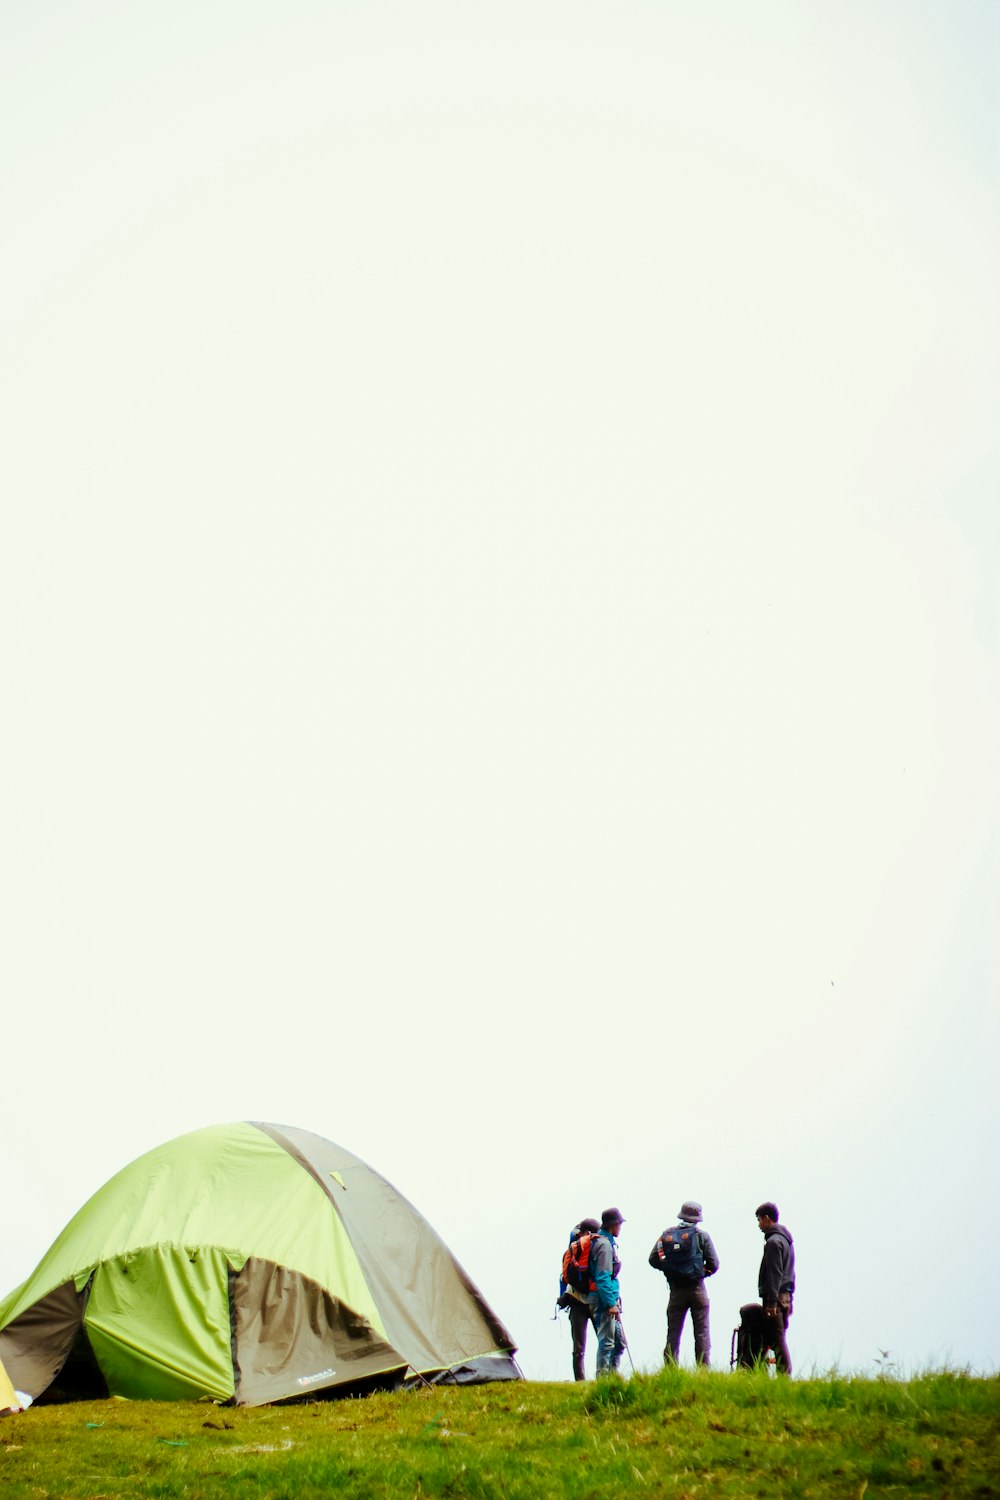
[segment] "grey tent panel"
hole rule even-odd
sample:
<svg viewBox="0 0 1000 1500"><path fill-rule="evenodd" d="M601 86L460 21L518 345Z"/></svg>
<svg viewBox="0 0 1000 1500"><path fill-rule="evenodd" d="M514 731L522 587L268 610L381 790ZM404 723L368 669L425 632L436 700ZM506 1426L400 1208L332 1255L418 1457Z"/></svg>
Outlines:
<svg viewBox="0 0 1000 1500"><path fill-rule="evenodd" d="M407 1362L360 1316L320 1286L288 1268L251 1257L239 1273L231 1273L230 1286L234 1352L235 1394L236 1403L255 1405L287 1398L290 1391L306 1397L340 1384L361 1382L372 1376L394 1373L401 1382Z"/></svg>
<svg viewBox="0 0 1000 1500"><path fill-rule="evenodd" d="M79 1293L73 1281L55 1289L29 1308L0 1332L0 1359L15 1389L35 1394L46 1390L65 1365L71 1349L82 1327L89 1286Z"/></svg>
<svg viewBox="0 0 1000 1500"><path fill-rule="evenodd" d="M359 1159L335 1144L303 1130L252 1122L295 1156L311 1173L331 1199L358 1254L390 1343L404 1355L411 1368L422 1373L449 1369L497 1352L514 1353L515 1343L473 1282L426 1220L393 1186Z"/></svg>

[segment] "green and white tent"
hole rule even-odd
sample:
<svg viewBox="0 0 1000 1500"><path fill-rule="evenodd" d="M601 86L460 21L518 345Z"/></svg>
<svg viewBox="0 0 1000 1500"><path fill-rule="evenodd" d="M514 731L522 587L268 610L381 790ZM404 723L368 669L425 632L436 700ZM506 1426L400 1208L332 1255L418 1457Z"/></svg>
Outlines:
<svg viewBox="0 0 1000 1500"><path fill-rule="evenodd" d="M0 1359L15 1387L35 1399L56 1391L64 1398L109 1395L162 1400L212 1398L246 1405L402 1384L407 1379L467 1381L520 1378L511 1337L448 1249L418 1212L389 1183L351 1153L313 1133L245 1121L186 1134L138 1158L101 1188L73 1218L26 1282L0 1303Z"/></svg>

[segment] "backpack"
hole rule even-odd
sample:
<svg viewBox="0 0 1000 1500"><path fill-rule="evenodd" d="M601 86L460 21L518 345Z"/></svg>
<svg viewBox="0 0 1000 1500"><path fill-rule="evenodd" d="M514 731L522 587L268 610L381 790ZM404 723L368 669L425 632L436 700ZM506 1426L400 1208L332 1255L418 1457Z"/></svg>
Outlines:
<svg viewBox="0 0 1000 1500"><path fill-rule="evenodd" d="M566 1285L576 1291L586 1294L591 1288L591 1278L589 1268L590 1251L593 1235L588 1232L571 1241L562 1258L561 1280Z"/></svg>
<svg viewBox="0 0 1000 1500"><path fill-rule="evenodd" d="M766 1352L763 1308L759 1302L741 1305L740 1312L740 1325L732 1331L730 1366L750 1370L764 1361Z"/></svg>
<svg viewBox="0 0 1000 1500"><path fill-rule="evenodd" d="M649 1258L650 1264L663 1273L671 1285L691 1285L704 1278L704 1258L699 1234L696 1225L683 1223L663 1231Z"/></svg>

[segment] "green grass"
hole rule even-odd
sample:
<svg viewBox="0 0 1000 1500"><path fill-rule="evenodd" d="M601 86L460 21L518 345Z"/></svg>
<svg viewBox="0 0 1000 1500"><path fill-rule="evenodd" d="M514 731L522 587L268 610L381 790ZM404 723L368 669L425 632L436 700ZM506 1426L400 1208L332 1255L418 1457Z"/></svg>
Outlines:
<svg viewBox="0 0 1000 1500"><path fill-rule="evenodd" d="M904 1381L842 1377L781 1382L757 1375L673 1371L581 1385L530 1383L411 1391L356 1400L253 1409L112 1401L43 1408L0 1420L0 1494L7 1500L101 1500L107 1497L201 1500L222 1495L258 1500L399 1496L513 1500L520 1496L581 1500L620 1492L634 1497L863 1496L1000 1496L1000 1380L941 1373Z"/></svg>

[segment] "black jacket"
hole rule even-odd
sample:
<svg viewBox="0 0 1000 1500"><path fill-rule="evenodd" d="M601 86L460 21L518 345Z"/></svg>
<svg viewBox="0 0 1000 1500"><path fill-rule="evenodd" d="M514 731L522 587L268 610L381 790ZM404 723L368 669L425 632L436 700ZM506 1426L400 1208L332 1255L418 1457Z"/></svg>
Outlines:
<svg viewBox="0 0 1000 1500"><path fill-rule="evenodd" d="M781 1292L795 1293L795 1256L792 1235L785 1226L779 1224L767 1232L759 1273L758 1286L761 1301L766 1306L777 1305Z"/></svg>

